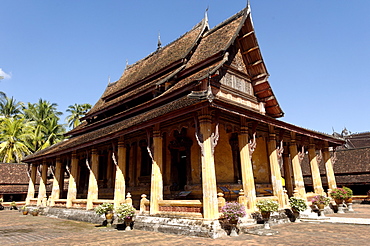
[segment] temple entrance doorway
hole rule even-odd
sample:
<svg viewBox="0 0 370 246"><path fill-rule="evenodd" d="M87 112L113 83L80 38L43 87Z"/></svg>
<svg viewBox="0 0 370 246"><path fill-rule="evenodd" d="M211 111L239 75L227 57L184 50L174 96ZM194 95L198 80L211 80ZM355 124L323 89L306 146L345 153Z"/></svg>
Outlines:
<svg viewBox="0 0 370 246"><path fill-rule="evenodd" d="M174 140L170 141L169 145L169 149L171 154L171 191L179 191L184 190L186 184L191 184L191 165L190 160L191 158L190 151L192 144L192 140L187 136L187 132L186 128L182 128L181 132L174 131Z"/></svg>

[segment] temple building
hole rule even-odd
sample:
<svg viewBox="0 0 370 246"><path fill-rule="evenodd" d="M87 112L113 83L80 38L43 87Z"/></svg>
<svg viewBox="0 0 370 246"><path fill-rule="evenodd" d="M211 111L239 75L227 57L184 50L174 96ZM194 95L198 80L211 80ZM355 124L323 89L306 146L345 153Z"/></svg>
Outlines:
<svg viewBox="0 0 370 246"><path fill-rule="evenodd" d="M300 162L306 153L309 160L315 194L324 194L319 168L319 164L325 166L329 189L336 187L335 179L329 149L334 149L344 143L342 139L296 126L279 120L284 114L268 80L269 75L260 51L249 6L212 29L208 25L207 15L189 31L171 43L163 47L159 45L156 51L126 68L119 80L109 84L100 99L85 116L81 125L67 133L68 139L27 157L23 161L32 165L26 204L53 207L91 209L105 201L110 201L116 205L125 202L126 193L130 193L134 206L141 209L142 218L174 216L196 218L209 222L216 222L219 217L219 204L218 193L224 192L224 198L231 200L237 197L246 205L248 213L256 212L256 203L259 199L272 198L278 201L281 209L288 206L286 197L295 193L304 198L306 194ZM48 169L52 170L54 177L52 192L48 195L45 185ZM39 169L41 177L39 189L35 190L35 180ZM68 190L61 190L68 181Z"/></svg>
<svg viewBox="0 0 370 246"><path fill-rule="evenodd" d="M351 188L355 195L366 195L370 190L370 132L351 133L344 129L341 134L334 132L333 136L338 136L344 140L345 144L337 148L332 160L333 162L333 167L335 174L336 182L339 187L345 186ZM304 160L302 163L302 171L305 183L306 189L312 191L312 180L310 176L310 170L308 161ZM320 166L320 172L324 187L327 187L327 181L325 175L325 170L323 166Z"/></svg>

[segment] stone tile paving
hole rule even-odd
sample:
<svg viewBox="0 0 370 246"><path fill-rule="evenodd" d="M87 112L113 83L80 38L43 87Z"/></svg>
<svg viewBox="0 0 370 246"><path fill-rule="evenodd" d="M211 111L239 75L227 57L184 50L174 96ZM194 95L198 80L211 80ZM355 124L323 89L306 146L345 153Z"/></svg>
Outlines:
<svg viewBox="0 0 370 246"><path fill-rule="evenodd" d="M366 225L313 223L292 223L273 226L273 230L278 230L279 234L272 236L261 236L245 234L235 237L229 237L217 239L201 238L190 237L181 235L174 235L136 230L128 231L120 231L99 226L88 223L64 220L41 216L21 215L18 211L0 211L0 245L165 245L169 245L173 246L182 245L292 245L320 245L324 244L331 245L347 245L351 244L362 245L369 245L369 237L370 226ZM356 215L361 216L366 219L370 219L370 205L355 205L355 214L347 214L341 215L335 214L330 216L350 219L351 215Z"/></svg>

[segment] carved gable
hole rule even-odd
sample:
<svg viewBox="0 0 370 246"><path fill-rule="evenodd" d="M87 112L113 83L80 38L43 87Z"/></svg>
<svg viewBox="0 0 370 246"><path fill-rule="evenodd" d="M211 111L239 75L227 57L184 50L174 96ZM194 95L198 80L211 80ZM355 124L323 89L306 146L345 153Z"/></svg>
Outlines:
<svg viewBox="0 0 370 246"><path fill-rule="evenodd" d="M240 50L239 48L233 60L232 61L231 66L237 70L238 70L243 73L248 74L248 72L245 66Z"/></svg>

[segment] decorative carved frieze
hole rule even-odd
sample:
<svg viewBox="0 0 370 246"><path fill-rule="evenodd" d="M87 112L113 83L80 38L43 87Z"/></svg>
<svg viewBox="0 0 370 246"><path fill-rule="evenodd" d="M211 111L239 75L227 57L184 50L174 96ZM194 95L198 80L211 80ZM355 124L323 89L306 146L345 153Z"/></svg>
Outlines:
<svg viewBox="0 0 370 246"><path fill-rule="evenodd" d="M331 160L333 167L334 165L337 160L336 152L334 150L333 156L331 156Z"/></svg>
<svg viewBox="0 0 370 246"><path fill-rule="evenodd" d="M252 84L244 79L237 76L233 74L227 73L226 73L220 81L221 84L232 88L247 94L252 95Z"/></svg>
<svg viewBox="0 0 370 246"><path fill-rule="evenodd" d="M214 149L217 145L219 138L219 115L216 111L215 120L216 124L215 128L215 132L212 132L210 136L212 152L213 155L214 153ZM204 143L204 137L200 132L198 125L198 120L196 116L194 116L195 125L196 129L195 133L195 137L199 146L200 146L202 156L204 156L204 146L203 141ZM206 119L207 118L202 118L202 120L209 120L212 118Z"/></svg>
<svg viewBox="0 0 370 246"><path fill-rule="evenodd" d="M322 162L323 155L322 157L322 153L321 149L317 155L316 156L318 165L319 164Z"/></svg>
<svg viewBox="0 0 370 246"><path fill-rule="evenodd" d="M38 165L36 171L37 169L37 175L40 177L42 177L40 167L41 169L41 165Z"/></svg>
<svg viewBox="0 0 370 246"><path fill-rule="evenodd" d="M298 153L299 163L301 164L304 158L305 154L304 146L302 146L302 150L299 152Z"/></svg>
<svg viewBox="0 0 370 246"><path fill-rule="evenodd" d="M90 164L89 166L88 158L86 158L86 163L85 163L87 168L88 168L89 171L91 171Z"/></svg>
<svg viewBox="0 0 370 246"><path fill-rule="evenodd" d="M277 152L278 160L281 160L283 155L284 150L283 145L283 141L280 141L280 146L277 147Z"/></svg>
<svg viewBox="0 0 370 246"><path fill-rule="evenodd" d="M254 132L253 135L253 142L251 139L249 142L249 146L250 158L252 158L252 155L255 150L257 145L256 138L256 132Z"/></svg>
<svg viewBox="0 0 370 246"><path fill-rule="evenodd" d="M151 160L155 160L153 158L153 154L152 154L153 152L152 147L150 143L151 143L150 141L151 133L150 129L146 129L147 137L147 148L146 146L149 155L151 159Z"/></svg>
<svg viewBox="0 0 370 246"><path fill-rule="evenodd" d="M214 150L217 145L219 138L219 124L217 123L215 128L215 132L211 134L211 138L212 150L212 154L214 154Z"/></svg>

